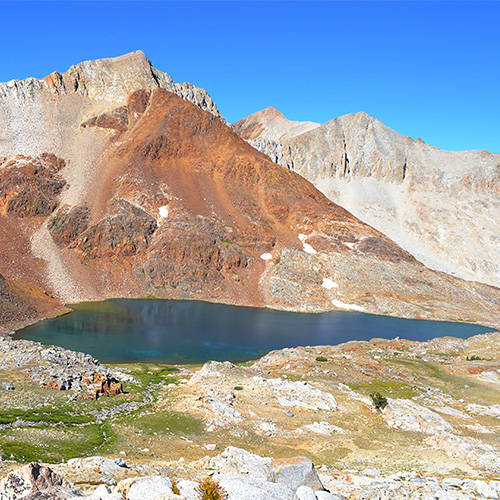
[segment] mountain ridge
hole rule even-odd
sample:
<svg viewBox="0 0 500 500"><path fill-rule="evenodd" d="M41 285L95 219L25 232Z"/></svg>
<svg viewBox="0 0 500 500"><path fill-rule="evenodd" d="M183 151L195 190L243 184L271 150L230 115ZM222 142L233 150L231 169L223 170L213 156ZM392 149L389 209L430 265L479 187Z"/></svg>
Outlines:
<svg viewBox="0 0 500 500"><path fill-rule="evenodd" d="M0 93L0 272L9 280L25 280L54 296L61 303L108 299L112 297L148 297L191 299L310 312L344 309L408 317L460 320L499 325L500 290L477 283L469 283L430 270L388 238L330 200L299 174L278 166L248 144L215 113L197 103L147 80L129 81L126 91L113 85L103 93L103 81L120 82L132 75L149 75L149 62L140 53L78 66L69 75L49 78L59 83L54 87L38 81L12 87L15 95ZM78 87L67 85L78 80ZM53 88L67 89L58 93Z"/></svg>
<svg viewBox="0 0 500 500"><path fill-rule="evenodd" d="M493 222L500 214L498 199L500 180L500 155L485 150L445 151L401 135L364 112L341 116L302 134L285 136L275 140L262 137L250 139L246 131L250 120L244 119L233 125L240 135L278 164L298 172L313 183L327 196L388 236L428 266L470 280L475 280L499 286L500 276L495 241L500 241L500 227ZM474 206L474 199L481 199L482 207ZM451 233L449 239L449 245L444 233Z"/></svg>

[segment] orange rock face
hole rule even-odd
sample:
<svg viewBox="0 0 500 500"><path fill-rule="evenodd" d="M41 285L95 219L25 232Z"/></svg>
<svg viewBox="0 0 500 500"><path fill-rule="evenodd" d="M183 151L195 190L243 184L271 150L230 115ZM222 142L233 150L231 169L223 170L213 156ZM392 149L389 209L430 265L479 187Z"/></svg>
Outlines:
<svg viewBox="0 0 500 500"><path fill-rule="evenodd" d="M500 291L492 287L462 281L426 268L384 235L365 224L326 197L301 176L270 161L242 139L217 116L163 88L137 88L126 95L93 98L92 81L82 95L82 81L74 92L67 86L55 96L45 79L39 94L66 119L63 138L54 148L46 136L55 125L50 114L39 118L45 129L40 143L51 155L31 155L14 174L13 162L20 162L17 148L0 152L6 158L0 171L0 181L6 186L0 228L12 226L23 220L10 253L0 256L0 271L10 279L9 260L16 252L26 257L17 265L15 276L31 280L60 301L97 300L112 297L140 297L187 298L255 306L266 306L299 311L325 311L337 308L421 318L470 320L500 324ZM0 249L9 243L10 232L0 230ZM33 201L41 193L46 201L40 209Z"/></svg>

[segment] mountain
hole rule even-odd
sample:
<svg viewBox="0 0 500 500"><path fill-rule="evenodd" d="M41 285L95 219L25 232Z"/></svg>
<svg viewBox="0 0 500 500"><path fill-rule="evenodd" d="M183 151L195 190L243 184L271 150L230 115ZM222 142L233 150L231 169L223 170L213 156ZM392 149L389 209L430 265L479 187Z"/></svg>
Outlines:
<svg viewBox="0 0 500 500"><path fill-rule="evenodd" d="M28 283L19 281L7 280L4 276L0 275L0 331L4 331L11 327L16 327L29 324L55 314L66 312L68 310L62 306L40 289Z"/></svg>
<svg viewBox="0 0 500 500"><path fill-rule="evenodd" d="M243 137L277 163L301 174L332 200L388 236L429 267L467 279L500 286L500 196L500 155L483 150L477 151L449 152L432 147L421 141L402 136L365 113L348 114L307 131L310 122L305 122L304 131L294 122L289 122L283 117L278 124L265 109L238 122L232 126Z"/></svg>
<svg viewBox="0 0 500 500"><path fill-rule="evenodd" d="M243 134L245 139L248 141L259 139L263 139L276 141L290 137L294 137L320 126L320 124L312 122L302 122L289 120L280 112L272 106L243 119L232 126L238 133Z"/></svg>
<svg viewBox="0 0 500 500"><path fill-rule="evenodd" d="M141 51L117 58L83 63L62 74L55 73L43 79L1 84L0 92L0 273L8 280L21 280L46 291L61 303L121 297L155 297L193 299L312 312L339 308L410 317L461 320L500 325L500 290L480 283L470 283L429 269L388 238L325 197L311 183L293 171L278 166L248 144L226 124L206 92L189 84L174 84L169 76L154 69Z"/></svg>

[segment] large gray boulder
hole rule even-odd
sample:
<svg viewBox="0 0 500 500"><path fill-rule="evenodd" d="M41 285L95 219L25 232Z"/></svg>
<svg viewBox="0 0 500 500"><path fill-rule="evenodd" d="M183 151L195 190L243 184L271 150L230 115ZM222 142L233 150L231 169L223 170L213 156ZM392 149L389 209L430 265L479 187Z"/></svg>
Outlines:
<svg viewBox="0 0 500 500"><path fill-rule="evenodd" d="M218 474L227 475L240 475L249 476L255 479L267 481L271 478L272 463L272 459L267 457L261 457L245 450L230 446L224 450L221 454L211 460L210 466L216 469Z"/></svg>
<svg viewBox="0 0 500 500"><path fill-rule="evenodd" d="M81 496L80 492L71 488L71 487L64 479L49 468L38 463L31 463L8 474L5 478L0 481L0 500L65 500L77 496Z"/></svg>
<svg viewBox="0 0 500 500"><path fill-rule="evenodd" d="M295 492L300 486L307 486L315 490L325 490L319 478L312 461L305 457L298 457L290 459L277 459L272 461L272 472L271 481L283 485Z"/></svg>
<svg viewBox="0 0 500 500"><path fill-rule="evenodd" d="M150 476L146 477L127 479L119 483L116 491L121 493L128 500L153 500L163 495L167 497L172 495L171 483L170 479L162 476Z"/></svg>
<svg viewBox="0 0 500 500"><path fill-rule="evenodd" d="M295 493L284 485L277 484L267 481L239 475L219 475L218 480L219 484L228 494L228 500L299 500Z"/></svg>

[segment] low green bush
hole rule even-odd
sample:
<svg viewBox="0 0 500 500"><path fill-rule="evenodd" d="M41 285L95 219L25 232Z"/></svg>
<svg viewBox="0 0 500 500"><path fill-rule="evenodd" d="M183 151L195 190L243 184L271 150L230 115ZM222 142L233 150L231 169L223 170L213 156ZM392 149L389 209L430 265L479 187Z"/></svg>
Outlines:
<svg viewBox="0 0 500 500"><path fill-rule="evenodd" d="M377 409L382 410L386 407L388 403L387 398L380 393L378 392L374 392L376 393L371 393L370 396L374 405Z"/></svg>

